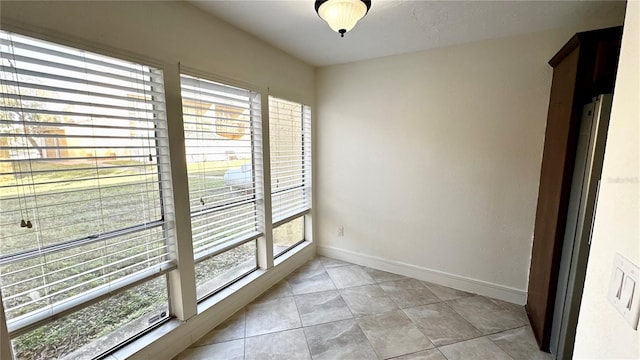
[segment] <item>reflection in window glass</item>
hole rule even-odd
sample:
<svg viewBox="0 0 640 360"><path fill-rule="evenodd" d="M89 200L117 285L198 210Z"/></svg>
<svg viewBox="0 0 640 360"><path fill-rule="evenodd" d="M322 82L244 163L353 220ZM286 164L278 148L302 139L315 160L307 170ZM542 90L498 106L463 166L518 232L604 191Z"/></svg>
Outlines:
<svg viewBox="0 0 640 360"><path fill-rule="evenodd" d="M256 241L251 241L233 249L220 254L196 264L195 268L196 276L196 291L198 300L200 300L250 272L257 268L256 250Z"/></svg>
<svg viewBox="0 0 640 360"><path fill-rule="evenodd" d="M304 215L277 227L273 229L273 236L274 256L277 256L283 253L288 249L304 240Z"/></svg>

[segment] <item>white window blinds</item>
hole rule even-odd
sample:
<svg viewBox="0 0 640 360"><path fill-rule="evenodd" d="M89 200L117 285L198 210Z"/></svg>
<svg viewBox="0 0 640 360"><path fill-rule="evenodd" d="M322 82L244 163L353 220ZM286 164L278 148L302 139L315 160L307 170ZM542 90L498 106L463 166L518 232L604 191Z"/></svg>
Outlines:
<svg viewBox="0 0 640 360"><path fill-rule="evenodd" d="M271 162L272 221L276 226L304 213L311 208L311 111L309 106L269 96L269 130Z"/></svg>
<svg viewBox="0 0 640 360"><path fill-rule="evenodd" d="M261 141L260 128L260 94L251 91L181 74L185 145L191 214L193 244L196 261L200 261L228 249L260 236L256 201L260 188L255 180L260 178Z"/></svg>
<svg viewBox="0 0 640 360"><path fill-rule="evenodd" d="M175 265L169 255L169 230L165 221L170 197L163 197L163 192L170 193L166 121L161 71L149 67L6 32L0 32L0 288L10 331L15 334L57 315L75 310L110 294L172 269Z"/></svg>

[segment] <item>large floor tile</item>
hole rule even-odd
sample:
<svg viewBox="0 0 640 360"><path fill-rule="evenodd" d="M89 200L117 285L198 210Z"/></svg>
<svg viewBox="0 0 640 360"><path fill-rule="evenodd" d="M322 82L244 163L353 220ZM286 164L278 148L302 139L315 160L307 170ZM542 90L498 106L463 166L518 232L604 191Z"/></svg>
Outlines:
<svg viewBox="0 0 640 360"><path fill-rule="evenodd" d="M295 302L293 297L287 297L259 303L247 305L246 316L246 337L253 336L274 332L286 330L301 327L301 323Z"/></svg>
<svg viewBox="0 0 640 360"><path fill-rule="evenodd" d="M320 259L316 257L310 260L300 267L295 270L294 273L300 273L309 274L307 275L315 274L319 272L324 272L324 268Z"/></svg>
<svg viewBox="0 0 640 360"><path fill-rule="evenodd" d="M433 293L420 281L413 279L406 279L397 281L380 283L379 285L392 300L401 308L408 308L440 302L441 300Z"/></svg>
<svg viewBox="0 0 640 360"><path fill-rule="evenodd" d="M353 318L352 313L337 290L328 291L296 296L295 299L303 326L307 326Z"/></svg>
<svg viewBox="0 0 640 360"><path fill-rule="evenodd" d="M355 320L351 319L308 327L304 328L307 340L311 354L314 360L336 360L340 359L351 360L356 359L360 360L373 359L377 358L376 354L362 331Z"/></svg>
<svg viewBox="0 0 640 360"><path fill-rule="evenodd" d="M285 279L273 286L257 298L253 303L268 301L279 298L287 297L288 296L292 296L293 294L291 287Z"/></svg>
<svg viewBox="0 0 640 360"><path fill-rule="evenodd" d="M336 267L327 269L327 272L337 288L345 288L365 285L370 284L374 284L375 282L372 277L359 266L355 265L350 266Z"/></svg>
<svg viewBox="0 0 640 360"><path fill-rule="evenodd" d="M526 320L514 315L513 313L485 297L476 295L476 296L460 298L455 300L448 301L447 304L484 334L489 334L514 328L522 326L527 324Z"/></svg>
<svg viewBox="0 0 640 360"><path fill-rule="evenodd" d="M340 260L335 259L328 257L320 256L318 258L322 264L326 269L334 267L345 266L349 266L354 264L347 262Z"/></svg>
<svg viewBox="0 0 640 360"><path fill-rule="evenodd" d="M204 346L190 348L182 352L175 360L244 360L244 339L240 339Z"/></svg>
<svg viewBox="0 0 640 360"><path fill-rule="evenodd" d="M311 359L303 329L297 329L251 337L246 338L245 343L245 360L300 360Z"/></svg>
<svg viewBox="0 0 640 360"><path fill-rule="evenodd" d="M376 352L381 357L385 359L415 352L432 348L434 346L408 317L401 311L395 311L377 315L362 317L357 319L358 323Z"/></svg>
<svg viewBox="0 0 640 360"><path fill-rule="evenodd" d="M445 356L449 360L487 359L496 360L513 360L509 355L488 339L483 337L441 347L439 349Z"/></svg>
<svg viewBox="0 0 640 360"><path fill-rule="evenodd" d="M294 295L304 294L323 291L332 290L336 288L331 280L322 266L320 271L310 270L303 272L294 272L287 280L288 284L289 284Z"/></svg>
<svg viewBox="0 0 640 360"><path fill-rule="evenodd" d="M438 303L414 308L404 309L404 311L408 316L429 339L437 346L441 346L481 336L480 332L468 322L444 303Z"/></svg>
<svg viewBox="0 0 640 360"><path fill-rule="evenodd" d="M423 282L436 296L442 300L446 301L448 300L452 300L464 297L473 296L474 294L444 286L427 282Z"/></svg>
<svg viewBox="0 0 640 360"><path fill-rule="evenodd" d="M500 300L491 298L488 299L500 306L513 316L516 318L520 319L521 322L527 324L529 323L528 317L525 309L523 305L520 305Z"/></svg>
<svg viewBox="0 0 640 360"><path fill-rule="evenodd" d="M394 358L392 360L447 360L438 349L432 349L428 350L422 351L415 353L409 354Z"/></svg>
<svg viewBox="0 0 640 360"><path fill-rule="evenodd" d="M487 336L491 340L514 359L523 360L552 360L551 354L540 351L531 329L528 325L523 327Z"/></svg>
<svg viewBox="0 0 640 360"><path fill-rule="evenodd" d="M233 315L192 345L192 347L200 346L244 338L245 334L245 309L242 309Z"/></svg>
<svg viewBox="0 0 640 360"><path fill-rule="evenodd" d="M341 294L354 316L358 316L373 315L395 310L399 309L395 304L378 285L366 285L364 286L356 287L339 290Z"/></svg>
<svg viewBox="0 0 640 360"><path fill-rule="evenodd" d="M400 275L371 268L363 267L363 270L369 274L377 283L380 283L390 281L395 281L405 279L407 279L407 277Z"/></svg>
<svg viewBox="0 0 640 360"><path fill-rule="evenodd" d="M372 359L419 360L509 359L528 360L550 360L551 356L538 350L523 307L499 300L484 297L442 286L326 257L316 257L295 271L286 279L273 286L243 310L235 314L174 359L233 359L293 359L331 359L365 360Z"/></svg>

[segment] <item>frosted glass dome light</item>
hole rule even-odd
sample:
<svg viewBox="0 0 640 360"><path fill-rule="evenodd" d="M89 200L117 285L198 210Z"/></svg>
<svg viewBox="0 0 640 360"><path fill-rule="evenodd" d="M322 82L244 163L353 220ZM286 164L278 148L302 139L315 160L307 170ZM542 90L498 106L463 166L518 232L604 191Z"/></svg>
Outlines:
<svg viewBox="0 0 640 360"><path fill-rule="evenodd" d="M356 23L366 15L371 6L371 1L357 0L317 0L315 3L315 8L320 18L326 21L333 30L341 34L341 38L356 25Z"/></svg>

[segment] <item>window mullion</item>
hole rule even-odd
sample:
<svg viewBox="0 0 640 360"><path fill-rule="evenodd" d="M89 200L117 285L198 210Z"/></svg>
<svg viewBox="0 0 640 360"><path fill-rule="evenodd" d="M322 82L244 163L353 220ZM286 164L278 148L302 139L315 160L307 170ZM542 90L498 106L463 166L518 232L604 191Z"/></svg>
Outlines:
<svg viewBox="0 0 640 360"><path fill-rule="evenodd" d="M307 240L312 241L316 238L313 235L313 219L315 219L315 209L313 206L314 193L313 180L313 170L315 163L313 160L313 145L315 133L313 129L312 114L312 110L310 106L306 105L303 108L303 123L304 169L304 188L306 200L311 207L311 210L304 216L304 238Z"/></svg>
<svg viewBox="0 0 640 360"><path fill-rule="evenodd" d="M167 127L170 157L172 192L166 195L165 200L169 198L173 201L175 214L164 213L173 234L173 239L175 243L173 254L178 264L178 269L169 273L169 288L170 308L173 315L179 319L184 321L197 314L197 309L195 275L195 267L191 234L191 225L187 168L184 144L184 128L182 118L182 104L179 65L173 64L164 66L165 93L167 112Z"/></svg>
<svg viewBox="0 0 640 360"><path fill-rule="evenodd" d="M258 264L261 268L266 269L273 267L274 263L272 224L271 220L272 216L271 187L271 170L269 132L269 103L267 94L261 94L261 113L262 117L261 132L262 154L261 160L262 164L262 175L255 178L261 180L261 184L257 187L261 193L262 202L258 201L259 214L259 226L265 237L258 240Z"/></svg>

